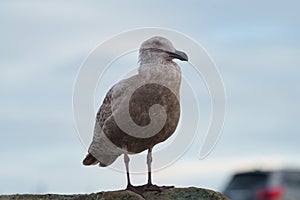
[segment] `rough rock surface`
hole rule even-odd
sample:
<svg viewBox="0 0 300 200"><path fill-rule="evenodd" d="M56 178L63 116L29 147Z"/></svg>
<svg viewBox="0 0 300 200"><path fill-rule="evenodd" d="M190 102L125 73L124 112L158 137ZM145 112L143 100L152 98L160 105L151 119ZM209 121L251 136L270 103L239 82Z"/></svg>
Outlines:
<svg viewBox="0 0 300 200"><path fill-rule="evenodd" d="M4 195L0 196L0 200L8 200L12 199L27 200L33 199L40 200L50 199L67 200L84 200L88 199L93 200L144 200L142 199L151 200L180 200L184 199L193 200L230 200L220 193L205 189L191 187L189 188L176 188L165 190L161 192L148 192L144 193L144 198L130 191L121 190L121 191L102 192L89 194L64 195L52 194L40 195L28 194Z"/></svg>

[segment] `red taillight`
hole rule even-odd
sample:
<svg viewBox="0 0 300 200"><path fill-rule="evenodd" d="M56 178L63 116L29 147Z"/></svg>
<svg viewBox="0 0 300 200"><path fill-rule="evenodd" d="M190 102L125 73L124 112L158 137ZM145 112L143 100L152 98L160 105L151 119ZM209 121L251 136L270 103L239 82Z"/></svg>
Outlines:
<svg viewBox="0 0 300 200"><path fill-rule="evenodd" d="M275 188L266 188L257 190L256 195L256 199L259 200L275 200L283 196L283 187L277 187Z"/></svg>

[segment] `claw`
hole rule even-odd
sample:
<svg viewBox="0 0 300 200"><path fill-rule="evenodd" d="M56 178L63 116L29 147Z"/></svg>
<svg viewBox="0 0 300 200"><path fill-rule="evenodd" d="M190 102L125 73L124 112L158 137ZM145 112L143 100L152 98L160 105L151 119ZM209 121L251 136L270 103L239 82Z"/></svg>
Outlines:
<svg viewBox="0 0 300 200"><path fill-rule="evenodd" d="M160 192L164 190L174 188L174 186L159 186L152 184L147 184L143 186L145 192L146 191L156 191Z"/></svg>
<svg viewBox="0 0 300 200"><path fill-rule="evenodd" d="M129 190L143 197L144 198L143 192L144 194L144 190L143 186L139 186L127 185L126 191L127 190Z"/></svg>
<svg viewBox="0 0 300 200"><path fill-rule="evenodd" d="M143 193L149 191L153 191L162 192L164 190L174 188L174 186L159 186L152 184L147 184L139 186L128 185L126 189L127 190L129 190L143 197L144 199L144 197Z"/></svg>

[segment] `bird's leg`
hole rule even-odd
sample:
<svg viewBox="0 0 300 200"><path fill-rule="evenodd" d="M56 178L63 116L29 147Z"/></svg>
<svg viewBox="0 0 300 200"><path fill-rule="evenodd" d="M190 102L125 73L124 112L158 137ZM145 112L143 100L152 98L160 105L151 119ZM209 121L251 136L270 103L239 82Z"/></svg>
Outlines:
<svg viewBox="0 0 300 200"><path fill-rule="evenodd" d="M151 146L148 150L147 157L148 174L148 181L146 185L144 185L144 190L147 191L161 191L160 187L156 186L158 185L154 185L152 184L151 171L152 155L152 148Z"/></svg>
<svg viewBox="0 0 300 200"><path fill-rule="evenodd" d="M148 150L147 159L148 173L148 183L146 184L151 185L152 185L151 170L152 156L152 148L149 148Z"/></svg>
<svg viewBox="0 0 300 200"><path fill-rule="evenodd" d="M125 151L124 153L124 160L126 169L127 179L127 185L126 190L130 190L142 196L143 198L143 193L144 191L142 187L138 186L134 186L131 184L129 170L129 162L130 160L128 155Z"/></svg>
<svg viewBox="0 0 300 200"><path fill-rule="evenodd" d="M124 153L124 160L126 169L127 179L127 188L130 186L132 186L130 181L129 168L129 161L130 161L129 157L127 153Z"/></svg>
<svg viewBox="0 0 300 200"><path fill-rule="evenodd" d="M147 159L148 173L148 182L145 186L144 184L144 190L147 191L158 191L160 192L165 189L173 188L175 186L159 186L152 184L151 171L152 155L152 147L148 149Z"/></svg>

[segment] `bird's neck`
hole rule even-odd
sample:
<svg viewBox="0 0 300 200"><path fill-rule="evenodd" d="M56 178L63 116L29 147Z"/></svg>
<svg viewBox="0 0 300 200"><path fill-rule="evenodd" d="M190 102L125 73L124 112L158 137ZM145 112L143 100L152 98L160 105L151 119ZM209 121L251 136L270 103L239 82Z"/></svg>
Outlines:
<svg viewBox="0 0 300 200"><path fill-rule="evenodd" d="M179 95L179 92L181 80L181 71L179 67L175 62L171 61L163 61L159 63L155 62L144 64L140 64L139 69L139 75L142 79L143 80L147 82L156 83L164 85L176 93L176 95Z"/></svg>

